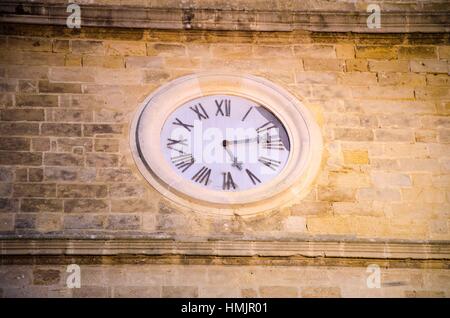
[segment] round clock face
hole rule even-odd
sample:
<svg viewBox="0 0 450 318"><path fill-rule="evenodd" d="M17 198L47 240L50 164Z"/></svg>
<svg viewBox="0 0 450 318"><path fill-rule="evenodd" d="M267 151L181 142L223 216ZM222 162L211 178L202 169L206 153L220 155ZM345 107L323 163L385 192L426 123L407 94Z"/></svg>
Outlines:
<svg viewBox="0 0 450 318"><path fill-rule="evenodd" d="M162 86L148 96L137 110L130 128L130 139L131 153L141 174L162 196L190 211L231 216L254 214L279 207L291 200L298 200L307 194L321 163L322 141L319 127L315 124L313 116L297 98L281 87L263 78L248 75L200 73L187 75L176 79Z"/></svg>
<svg viewBox="0 0 450 318"><path fill-rule="evenodd" d="M184 103L169 115L163 124L160 135L160 146L165 159L178 176L188 181L193 185L209 190L235 192L252 189L263 185L278 176L285 166L288 160L290 152L290 141L285 128L279 119L265 107L249 99L243 97L231 95L210 95L196 98Z"/></svg>

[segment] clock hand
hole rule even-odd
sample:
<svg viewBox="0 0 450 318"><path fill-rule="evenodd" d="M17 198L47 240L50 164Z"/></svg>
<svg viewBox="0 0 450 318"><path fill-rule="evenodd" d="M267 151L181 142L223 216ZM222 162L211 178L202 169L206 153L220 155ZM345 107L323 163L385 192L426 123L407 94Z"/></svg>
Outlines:
<svg viewBox="0 0 450 318"><path fill-rule="evenodd" d="M226 151L233 161L232 166L237 168L238 170L242 170L242 162L240 162L237 160L237 156L236 158L231 151L231 150L228 149L226 145L227 145L227 142L225 141L224 140L223 144Z"/></svg>
<svg viewBox="0 0 450 318"><path fill-rule="evenodd" d="M255 141L259 143L260 139L258 135L256 138L249 138L238 140L227 141L227 143L231 143L235 144L242 143L246 143L255 142Z"/></svg>

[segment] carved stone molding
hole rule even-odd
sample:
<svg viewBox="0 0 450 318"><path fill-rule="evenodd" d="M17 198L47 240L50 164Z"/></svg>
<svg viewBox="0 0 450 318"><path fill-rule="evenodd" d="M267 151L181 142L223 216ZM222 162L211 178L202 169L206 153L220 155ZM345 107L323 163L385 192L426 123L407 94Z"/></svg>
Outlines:
<svg viewBox="0 0 450 318"><path fill-rule="evenodd" d="M120 239L109 240L101 239L84 240L70 239L5 239L0 241L0 255L5 256L63 256L98 256L141 255L153 256L168 255L205 256L222 256L245 257L253 256L266 257L291 257L300 256L304 257L347 258L403 259L430 260L450 260L450 242L411 242L405 241L383 242L361 241L233 241L202 241L194 242L166 240Z"/></svg>
<svg viewBox="0 0 450 318"><path fill-rule="evenodd" d="M204 30L265 31L294 31L298 30L332 32L387 33L434 32L450 32L450 14L449 7L439 3L432 5L405 6L389 7L381 5L381 29L368 29L366 21L369 14L365 10L367 4L355 5L351 3L333 3L317 1L312 3L293 7L286 0L286 7L280 6L272 8L250 4L241 8L225 5L212 5L208 7L196 6L187 6L181 1L177 7L172 1L170 6L148 6L144 1L135 5L119 5L112 1L108 4L96 1L77 1L81 7L81 26L103 27L140 28L179 30L183 29ZM49 2L8 1L0 3L0 22L34 24L65 25L69 13L66 12L68 1L48 1Z"/></svg>

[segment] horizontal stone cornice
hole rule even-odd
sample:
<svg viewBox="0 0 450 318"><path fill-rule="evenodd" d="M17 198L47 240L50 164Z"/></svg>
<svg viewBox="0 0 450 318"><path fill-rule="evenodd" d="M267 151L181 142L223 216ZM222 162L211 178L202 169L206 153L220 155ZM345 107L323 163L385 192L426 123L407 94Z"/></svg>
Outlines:
<svg viewBox="0 0 450 318"><path fill-rule="evenodd" d="M383 242L361 241L256 241L184 241L141 239L53 239L2 239L0 243L0 255L5 256L21 255L28 256L56 256L63 255L67 256L76 255L97 256L142 255L152 256L165 255L205 256L262 257L287 257L300 256L304 257L345 258L403 259L432 260L450 260L450 242Z"/></svg>
<svg viewBox="0 0 450 318"><path fill-rule="evenodd" d="M275 8L271 10L265 7L254 7L248 6L242 9L224 6L197 7L199 6L185 7L167 6L163 7L138 5L130 6L121 6L112 1L112 4L81 4L81 26L159 29L184 30L223 30L246 31L299 31L297 30L328 32L391 33L428 32L450 32L450 11L443 6L438 8L428 7L411 7L401 6L384 11L381 4L381 29L368 29L366 22L369 13L361 8L348 3L343 8L336 4L335 9L329 4L320 10L320 6L314 7ZM8 1L0 3L0 22L57 25L66 25L68 1L35 2L22 1Z"/></svg>

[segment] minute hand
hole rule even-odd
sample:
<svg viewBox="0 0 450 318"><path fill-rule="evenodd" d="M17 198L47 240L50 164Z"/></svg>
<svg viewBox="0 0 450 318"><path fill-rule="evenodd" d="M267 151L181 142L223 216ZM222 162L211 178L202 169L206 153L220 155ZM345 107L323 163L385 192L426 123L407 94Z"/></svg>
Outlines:
<svg viewBox="0 0 450 318"><path fill-rule="evenodd" d="M236 156L234 156L232 152L226 147L225 148L225 149L228 154L232 159L233 161L232 166L237 168L238 170L242 170L242 162L240 162L238 161Z"/></svg>
<svg viewBox="0 0 450 318"><path fill-rule="evenodd" d="M255 142L259 143L260 142L260 138L259 136L254 138L249 138L245 139L237 140L228 141L228 143L236 144L241 143L248 143Z"/></svg>

